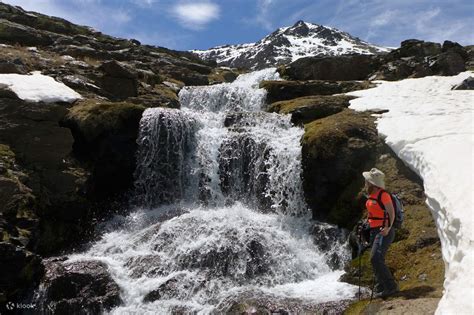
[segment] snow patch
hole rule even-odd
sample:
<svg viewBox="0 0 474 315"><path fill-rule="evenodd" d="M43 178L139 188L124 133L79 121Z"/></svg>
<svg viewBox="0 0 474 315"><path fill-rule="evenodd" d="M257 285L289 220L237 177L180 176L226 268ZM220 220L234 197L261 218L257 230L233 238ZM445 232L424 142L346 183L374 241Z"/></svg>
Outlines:
<svg viewBox="0 0 474 315"><path fill-rule="evenodd" d="M34 72L28 75L14 74L0 74L0 83L6 84L10 90L14 92L19 98L28 102L43 102L47 103L62 102L71 103L82 98L81 95L76 92L62 83L55 81L54 78L40 74L40 72Z"/></svg>
<svg viewBox="0 0 474 315"><path fill-rule="evenodd" d="M350 108L360 110L388 109L390 111L378 116L377 127L380 134L386 137L385 141L402 160L423 179L428 205L431 209L437 225L442 245L442 252L446 267L444 294L438 306L436 314L474 314L474 283L472 273L474 266L474 218L473 214L474 152L474 91L450 89L472 75L472 72L465 72L453 77L443 77L435 76L391 82L378 81L379 86L372 89L347 93L360 98L352 100Z"/></svg>

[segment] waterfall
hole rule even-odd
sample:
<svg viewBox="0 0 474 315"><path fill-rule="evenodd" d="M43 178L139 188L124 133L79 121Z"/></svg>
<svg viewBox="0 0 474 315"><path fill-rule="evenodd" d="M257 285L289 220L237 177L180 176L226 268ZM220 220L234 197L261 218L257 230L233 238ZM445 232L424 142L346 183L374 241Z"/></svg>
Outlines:
<svg viewBox="0 0 474 315"><path fill-rule="evenodd" d="M301 154L300 139L304 130L292 125L289 116L262 112L266 94L258 85L263 79L279 79L275 69L266 69L240 76L235 82L202 87L184 87L179 94L182 109L149 108L145 111L140 124L134 197L131 202L137 207L128 216L118 216L103 226L103 235L88 251L70 256L69 261L95 259L106 263L113 278L122 289L124 305L111 311L115 313L226 312L233 302L240 301L250 294L276 300L290 298L317 304L353 297L354 287L336 281L342 273L340 262L347 259L347 250L342 239L333 237L334 244L322 246L310 232L317 226L318 235L335 228L330 225L314 222L304 200L301 177Z"/></svg>

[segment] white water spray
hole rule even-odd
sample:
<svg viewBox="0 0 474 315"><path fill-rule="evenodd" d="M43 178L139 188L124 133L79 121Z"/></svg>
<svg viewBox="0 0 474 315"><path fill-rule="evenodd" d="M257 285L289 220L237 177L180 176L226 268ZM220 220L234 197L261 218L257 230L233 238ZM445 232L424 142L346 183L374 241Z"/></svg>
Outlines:
<svg viewBox="0 0 474 315"><path fill-rule="evenodd" d="M347 252L339 241L323 251L309 231L316 223L321 231L335 229L328 225L312 222L304 200L301 179L301 148L299 142L304 130L291 125L289 116L261 112L266 94L258 85L262 79L279 79L275 69L267 69L240 76L235 82L205 87L186 87L180 92L181 110L155 108L146 110L140 124L134 203L141 207L125 217L117 217L105 226L103 237L86 252L71 256L70 260L100 260L107 264L113 278L123 290L124 305L114 309L112 313L167 313L179 311L208 313L226 311L230 301L239 301L243 293L264 294L274 299L293 298L316 304L353 297L354 287L336 281L341 273L331 262L335 256L338 261L345 260Z"/></svg>

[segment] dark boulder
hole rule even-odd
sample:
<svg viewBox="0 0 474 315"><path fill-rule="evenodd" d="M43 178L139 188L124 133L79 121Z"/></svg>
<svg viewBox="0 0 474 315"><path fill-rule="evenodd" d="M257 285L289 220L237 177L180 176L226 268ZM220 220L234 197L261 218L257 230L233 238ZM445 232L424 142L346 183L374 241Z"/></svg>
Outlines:
<svg viewBox="0 0 474 315"><path fill-rule="evenodd" d="M0 73L3 74L9 73L24 74L27 72L26 69L22 66L9 61L0 61Z"/></svg>
<svg viewBox="0 0 474 315"><path fill-rule="evenodd" d="M370 55L352 55L348 56L320 57L309 57L301 58L293 62L286 66L279 68L279 71L282 76L291 80L330 80L339 81L360 80L364 80L381 65L381 60L379 57Z"/></svg>
<svg viewBox="0 0 474 315"><path fill-rule="evenodd" d="M120 194L129 189L133 181L133 174L135 167L136 138L138 134L139 121L145 108L140 105L125 103L113 103L96 100L88 100L80 103L72 108L60 125L70 128L74 138L73 151L77 158L88 163L93 169L86 188L88 196L94 199L106 199Z"/></svg>
<svg viewBox="0 0 474 315"><path fill-rule="evenodd" d="M40 257L26 250L22 247L5 242L0 242L0 303L3 307L7 301L15 301L21 299L25 294L27 289L34 285L41 277L43 273L43 268Z"/></svg>
<svg viewBox="0 0 474 315"><path fill-rule="evenodd" d="M360 212L359 203L355 197L363 184L361 173L373 163L379 141L373 117L366 113L359 113L346 109L341 112L322 119L317 120L305 125L305 133L302 140L303 187L307 203L312 210L314 219L323 219L342 227L351 228L357 220Z"/></svg>
<svg viewBox="0 0 474 315"><path fill-rule="evenodd" d="M53 259L44 260L45 274L41 281L41 289L36 302L39 304L42 311L53 309L55 313L62 314L81 314L102 313L121 304L120 289L118 285L111 277L105 264L98 261L84 261L68 262L60 258L51 258Z"/></svg>
<svg viewBox="0 0 474 315"><path fill-rule="evenodd" d="M442 52L454 52L460 55L464 60L468 59L468 51L461 45L459 43L446 40L443 44L442 47Z"/></svg>
<svg viewBox="0 0 474 315"><path fill-rule="evenodd" d="M391 52L387 56L387 58L399 59L405 57L413 57L411 56L422 57L436 55L442 52L442 48L440 44L432 42L426 42L421 40L413 39L409 39L401 42L401 47Z"/></svg>
<svg viewBox="0 0 474 315"><path fill-rule="evenodd" d="M474 78L472 77L468 77L468 78L464 80L459 84L453 87L452 90L474 90Z"/></svg>
<svg viewBox="0 0 474 315"><path fill-rule="evenodd" d="M101 64L99 68L99 70L103 71L106 75L108 75L112 77L122 78L135 79L137 78L137 73L131 69L125 64L124 63L113 60L109 61L107 61Z"/></svg>
<svg viewBox="0 0 474 315"><path fill-rule="evenodd" d="M458 53L450 50L446 52L439 54L435 60L430 66L431 72L441 75L450 76L455 75L466 70L465 65L465 59Z"/></svg>
<svg viewBox="0 0 474 315"><path fill-rule="evenodd" d="M285 81L262 81L260 87L267 90L267 95L266 102L270 104L278 101L294 99L300 97L314 95L330 95L365 89L372 87L372 83L365 81L323 81L319 80L311 81Z"/></svg>
<svg viewBox="0 0 474 315"><path fill-rule="evenodd" d="M73 138L69 129L58 126L60 121L67 114L67 109L63 106L55 104L30 103L17 99L1 98L0 103L0 143L6 144L14 155L15 163L21 166L25 175L19 176L16 168L9 168L9 181L22 181L18 186L19 195L26 198L15 199L15 208L19 215L8 218L9 224L17 225L17 217L28 217L25 213L35 213L29 216L33 223L36 217L40 218L39 236L33 238L37 251L41 253L51 253L78 240L80 234L84 229L83 220L89 215L89 204L82 194L83 185L86 177L84 169L74 164L69 158L73 143ZM29 190L35 199L34 204L26 203Z"/></svg>
<svg viewBox="0 0 474 315"><path fill-rule="evenodd" d="M106 74L100 78L100 84L102 88L106 91L110 93L110 98L116 100L123 100L129 97L134 97L138 96L138 86L137 73L129 68L124 64L117 61L114 60L105 62L98 68Z"/></svg>

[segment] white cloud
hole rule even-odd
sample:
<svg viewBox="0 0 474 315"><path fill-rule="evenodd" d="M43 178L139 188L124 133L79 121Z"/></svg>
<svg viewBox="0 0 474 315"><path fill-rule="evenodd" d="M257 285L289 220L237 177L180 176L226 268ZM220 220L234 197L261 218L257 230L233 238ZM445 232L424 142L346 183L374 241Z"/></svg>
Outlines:
<svg viewBox="0 0 474 315"><path fill-rule="evenodd" d="M158 1L156 0L130 0L131 2L132 3L140 7L144 8L148 8L150 7Z"/></svg>
<svg viewBox="0 0 474 315"><path fill-rule="evenodd" d="M375 17L372 21L371 24L371 26L377 27L384 26L389 24L393 21L396 16L397 12L392 10L387 10L376 16Z"/></svg>
<svg viewBox="0 0 474 315"><path fill-rule="evenodd" d="M213 3L209 2L204 2L194 3L188 2L190 3L180 3L173 7L172 12L173 14L184 27L189 28L194 30L198 30L202 29L210 22L214 20L219 18L220 12L219 6Z"/></svg>

